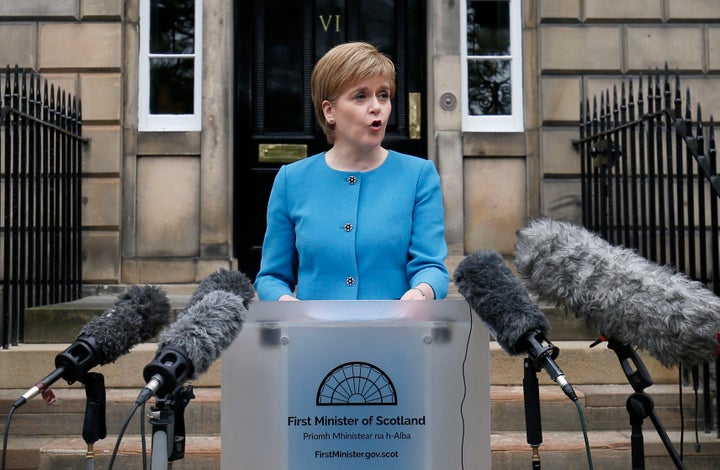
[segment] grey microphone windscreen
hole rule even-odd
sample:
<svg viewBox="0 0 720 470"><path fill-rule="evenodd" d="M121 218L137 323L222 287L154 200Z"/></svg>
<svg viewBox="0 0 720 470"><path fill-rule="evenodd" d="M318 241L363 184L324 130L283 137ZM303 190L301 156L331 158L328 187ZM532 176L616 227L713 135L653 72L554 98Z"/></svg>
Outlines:
<svg viewBox="0 0 720 470"><path fill-rule="evenodd" d="M518 231L514 260L516 266L528 289L542 299L567 308L604 336L649 352L652 356L668 367L679 364L694 365L711 361L716 357L720 327L720 299L701 283L690 279L668 266L660 266L639 255L633 250L611 245L600 237L584 228L570 223L546 218L531 220L527 227Z"/></svg>
<svg viewBox="0 0 720 470"><path fill-rule="evenodd" d="M239 296L243 299L246 309L255 295L255 290L251 281L243 272L235 270L227 270L222 268L217 271L205 277L200 283L191 296L185 308L189 308L196 303L211 291L220 290L229 292Z"/></svg>
<svg viewBox="0 0 720 470"><path fill-rule="evenodd" d="M500 346L510 354L521 354L527 350L526 335L530 332L535 331L545 334L551 329L546 318L529 297L526 289L505 263L499 254L491 250L481 250L469 255L460 262L454 273L454 280L459 292L486 325Z"/></svg>
<svg viewBox="0 0 720 470"><path fill-rule="evenodd" d="M99 363L101 365L114 362L120 356L127 353L132 347L141 342L154 338L169 321L171 308L168 298L164 291L156 286L144 286L134 285L118 295L111 308L100 315L92 318L80 331L78 338L86 336L93 337L102 353Z"/></svg>
<svg viewBox="0 0 720 470"><path fill-rule="evenodd" d="M241 330L247 311L243 298L230 292L222 290L213 290L204 295L201 299L181 313L173 324L160 334L158 348L159 353L167 346L181 349L185 351L193 369L190 379L197 379L201 374L205 373L222 352L229 347Z"/></svg>

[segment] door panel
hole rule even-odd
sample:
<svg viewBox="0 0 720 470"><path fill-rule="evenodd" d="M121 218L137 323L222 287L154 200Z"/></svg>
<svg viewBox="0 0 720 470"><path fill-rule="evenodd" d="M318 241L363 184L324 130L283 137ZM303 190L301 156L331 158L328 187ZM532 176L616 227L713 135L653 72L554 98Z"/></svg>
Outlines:
<svg viewBox="0 0 720 470"><path fill-rule="evenodd" d="M267 201L275 174L282 164L316 154L328 148L325 137L315 119L310 94L310 77L313 65L328 50L339 43L361 40L374 44L394 61L397 67L397 92L393 102L393 111L386 133L384 147L426 158L427 152L424 118L426 76L425 31L425 2L412 0L323 0L312 1L290 0L236 0L235 34L235 79L233 232L234 254L241 270L253 279L259 269L260 253L265 230Z"/></svg>

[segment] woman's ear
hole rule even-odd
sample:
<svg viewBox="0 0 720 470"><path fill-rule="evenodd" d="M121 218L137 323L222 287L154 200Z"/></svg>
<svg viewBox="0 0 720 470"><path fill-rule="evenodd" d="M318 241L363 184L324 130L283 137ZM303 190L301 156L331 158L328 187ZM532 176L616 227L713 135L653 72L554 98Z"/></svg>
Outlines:
<svg viewBox="0 0 720 470"><path fill-rule="evenodd" d="M335 122L334 114L334 110L333 106L328 100L324 100L321 104L325 119L328 123L329 124L334 124Z"/></svg>

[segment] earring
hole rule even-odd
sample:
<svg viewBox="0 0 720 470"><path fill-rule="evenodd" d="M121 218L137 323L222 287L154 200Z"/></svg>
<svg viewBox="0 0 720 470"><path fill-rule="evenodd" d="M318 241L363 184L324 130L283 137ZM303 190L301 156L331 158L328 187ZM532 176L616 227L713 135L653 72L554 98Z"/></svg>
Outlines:
<svg viewBox="0 0 720 470"><path fill-rule="evenodd" d="M334 118L330 118L326 121L328 121L328 124L332 125L332 124L336 123L335 122Z"/></svg>

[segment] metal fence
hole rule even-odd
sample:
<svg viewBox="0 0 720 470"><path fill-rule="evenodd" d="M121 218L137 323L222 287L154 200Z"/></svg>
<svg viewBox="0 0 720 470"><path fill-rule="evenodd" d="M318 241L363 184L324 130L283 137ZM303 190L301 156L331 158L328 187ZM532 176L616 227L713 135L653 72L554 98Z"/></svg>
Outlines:
<svg viewBox="0 0 720 470"><path fill-rule="evenodd" d="M0 209L2 224L1 266L2 286L2 348L6 348L24 341L24 310L29 307L74 300L81 296L81 156L82 144L89 142L82 138L81 105L79 99L48 83L37 74L8 66L0 81L0 89L4 90L0 110L0 175L2 182Z"/></svg>
<svg viewBox="0 0 720 470"><path fill-rule="evenodd" d="M640 255L661 265L668 265L703 284L720 296L720 245L718 229L718 200L720 196L720 182L717 172L717 155L713 118L703 121L701 105L697 104L694 115L690 91L681 91L679 73L670 74L666 64L664 73L655 70L637 78L637 89L632 78L613 88L594 97L592 103L587 99L580 103L580 138L575 143L581 157L582 195L582 222L585 227L597 233L610 243L637 250ZM711 374L710 365L690 371L694 381L702 381L705 431L709 433L713 426L711 376L720 376L720 362Z"/></svg>

